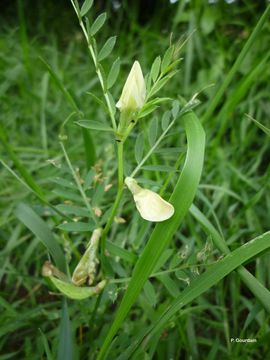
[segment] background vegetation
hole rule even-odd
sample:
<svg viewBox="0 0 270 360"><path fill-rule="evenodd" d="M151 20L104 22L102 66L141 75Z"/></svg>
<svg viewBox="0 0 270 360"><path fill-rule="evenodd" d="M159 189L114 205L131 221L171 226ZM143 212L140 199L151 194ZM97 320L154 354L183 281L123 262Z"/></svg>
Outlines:
<svg viewBox="0 0 270 360"><path fill-rule="evenodd" d="M79 359L95 358L104 340L138 255L142 252L151 229L136 213L129 194L125 193L115 222L109 235L111 264L115 277L120 280L107 286L102 296L66 303L41 273L42 264L48 259L48 252L40 240L51 229L64 252L73 270L89 237L89 226L78 231L65 225L64 218L39 199L20 180L25 170L30 174L40 197L55 205L68 204L83 205L60 146L58 137L62 123L73 110L41 58L47 62L72 96L87 119L107 121L106 115L87 91L101 97L100 87L73 9L68 1L21 2L1 2L0 37L0 152L0 197L1 284L0 303L0 359L24 358L29 359L54 358L66 359L73 353ZM96 1L89 15L90 23L104 10L108 13L108 21L96 37L101 44L111 35L117 34L117 46L104 64L106 72L118 55L122 59L119 78L111 91L117 101L131 65L135 59L139 60L145 73L149 72L154 58L164 53L171 40L184 39L196 29L181 52L182 61L179 72L162 90L162 95L187 100L200 91L200 106L194 110L204 126L206 134L206 151L203 173L195 204L233 250L269 229L269 138L245 113L270 128L269 75L269 18L259 33L213 113L206 117L210 103L249 37L266 7L266 1L240 1L208 1L113 1ZM260 359L269 355L269 314L261 304L260 296L256 297L243 283L235 271L175 315L151 341L149 350L137 354L139 359L213 359L217 358ZM189 213L156 267L157 274L147 283L124 323L110 352L111 359L118 359L122 351L136 339L140 331L156 320L166 307L201 273L224 255L214 245L213 236ZM71 121L66 128L67 140L65 144L72 163L85 188L92 186L93 205L101 210L104 222L115 196L117 182L114 143L106 133L93 132L95 148L86 156L81 129ZM159 190L169 176L173 175L166 194L172 193L176 174L167 174L181 152L185 153L185 139L183 125L180 121L147 165L164 164L167 168L144 169L140 176L146 186ZM270 284L269 253L265 253L244 266L267 288ZM139 125L128 144L125 155L127 174L136 164L134 149L137 133L145 133L145 148L149 148L148 127L152 115ZM33 234L25 225L23 218L27 212L21 203L31 207L44 221L39 229L43 234ZM256 338L258 342L250 344L231 343L230 338ZM165 104L154 113L158 119L167 108ZM84 214L67 214L80 222Z"/></svg>

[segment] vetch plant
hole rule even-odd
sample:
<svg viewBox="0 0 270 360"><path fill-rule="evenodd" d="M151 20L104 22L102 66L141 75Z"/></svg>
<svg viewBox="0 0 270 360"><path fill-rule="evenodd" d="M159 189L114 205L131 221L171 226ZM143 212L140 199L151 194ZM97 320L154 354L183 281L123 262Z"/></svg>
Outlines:
<svg viewBox="0 0 270 360"><path fill-rule="evenodd" d="M42 273L51 289L58 290L57 295L73 299L71 315L73 327L78 329L81 345L88 331L93 359L105 359L109 350L113 357L125 360L134 356L154 356L148 348L155 349L157 341L168 323L183 306L190 304L234 270L239 277L268 312L270 297L269 290L242 265L269 248L269 233L264 234L237 248L232 252L220 232L193 203L203 170L205 146L205 133L201 122L193 110L199 103L197 93L187 102L179 95L173 99L168 90L165 96L159 97L159 93L178 72L180 45L171 44L164 54L155 58L148 72L139 56L128 67L120 96L114 86L120 72L121 60L116 58L106 72L116 43L116 36L109 37L100 47L99 35L107 17L106 13L100 14L91 24L88 17L93 1L86 0L81 7L77 0L71 0L89 50L102 95L87 92L103 111L104 117L97 111L94 119L89 119L49 65L45 64L48 71L72 108L72 113L64 120L60 130L59 141L63 156L63 168L57 170L62 177L53 179L55 186L54 193L64 201L55 207L45 196L26 173L22 172L29 187L50 210L49 214L57 225L57 231L53 233L46 222L26 204L19 204L15 214L48 249L49 260L44 263ZM67 144L75 139L68 136L67 129L71 122L82 130L85 143L86 157L92 157L86 168L78 168L70 158ZM224 257L217 257L211 251L200 261L195 245L196 241L204 243L196 231L200 226ZM141 322L148 325L142 331L136 324L141 314L136 308L132 314L132 326L125 329L130 332L128 340L119 332L135 303L149 313ZM96 153L91 139L95 137L95 131L102 134L102 153ZM217 102L217 98L206 113L206 118L212 114ZM185 256L179 256L182 244L188 249ZM64 301L65 320L69 323L67 305ZM124 292L121 301L117 302L118 292ZM180 328L177 317L172 327ZM12 153L12 157L20 169L16 156ZM169 295L164 299L164 287ZM103 334L95 340L95 334ZM185 221L188 211L191 216ZM116 152L111 156L112 148ZM86 315L82 312L87 308Z"/></svg>
<svg viewBox="0 0 270 360"><path fill-rule="evenodd" d="M60 270L50 262L45 263L43 269L43 275L49 278L59 291L73 299L82 299L100 293L107 281L103 278L112 274L112 270L105 253L107 245L106 237L111 228L121 201L125 185L131 190L138 210L143 218L152 222L159 222L166 221L174 215L174 206L153 191L141 188L132 177L140 171L143 165L171 128L176 120L189 111L197 104L193 99L180 109L179 101L172 102L172 110L165 113L162 120L163 132L157 140L155 135L151 137L151 148L132 173L124 182L124 145L138 122L155 111L164 102L171 102L172 98L164 97L155 97L156 93L177 73L176 67L182 59L177 59L179 46L171 45L162 58L158 55L153 64L150 72L145 78L138 60L134 62L122 90L121 96L116 104L109 90L115 83L120 69L120 59L115 60L107 76L101 63L111 54L116 42L116 37L109 38L99 51L95 36L102 27L106 19L106 13L99 15L91 26L86 15L94 2L86 0L81 8L76 0L71 0L87 43L89 51L93 61L103 94L105 103L90 92L90 95L108 112L111 122L111 126L95 121L84 119L84 114L79 109L74 99L64 86L49 64L43 61L50 74L71 105L74 111L66 118L61 127L59 136L60 144L66 161L86 208L86 212L74 206L60 205L54 209L61 214L63 210L67 220L58 227L64 231L91 231L92 235L84 254L79 261L71 277ZM65 129L70 120L76 116L80 118L74 122L84 130L84 137L87 152L90 148L86 142L92 139L86 131L104 131L113 135L117 145L118 184L115 199L104 225L103 218L99 219L102 213L100 209L91 204L89 198L78 174L71 163L65 144L68 139ZM88 214L89 223L75 221L70 222L69 212L80 215ZM88 285L97 284L91 287L83 286L88 278ZM101 261L101 269L97 271L99 260L99 256ZM100 257L98 253L98 246L100 242ZM94 190L91 196L96 197Z"/></svg>
<svg viewBox="0 0 270 360"><path fill-rule="evenodd" d="M149 74L144 78L139 62L135 61L124 85L119 100L116 105L113 97L109 90L114 84L117 78L120 67L119 58L114 62L107 77L101 62L111 54L117 38L112 37L107 40L99 52L95 36L102 27L106 19L106 13L99 15L92 25L89 24L87 17L83 20L86 13L85 8L80 8L78 2L72 0L71 2L77 15L82 30L87 42L89 51L93 61L106 104L102 103L100 99L98 101L107 111L110 117L112 127L94 121L82 119L75 122L78 126L92 130L106 131L114 134L117 146L118 187L114 203L111 210L110 215L103 230L101 237L101 261L104 272L107 267L105 255L106 241L106 237L111 227L121 200L124 188L124 145L126 140L138 122L143 118L151 114L161 103L170 101L171 99L167 97L158 98L153 96L177 73L176 67L182 60L177 58L179 50L178 46L171 45L166 52L163 58L159 56L155 59ZM116 108L119 107L119 122L116 118ZM90 0L86 9L90 10L92 2ZM170 126L167 122L166 126L169 130ZM139 167L136 172L141 168Z"/></svg>

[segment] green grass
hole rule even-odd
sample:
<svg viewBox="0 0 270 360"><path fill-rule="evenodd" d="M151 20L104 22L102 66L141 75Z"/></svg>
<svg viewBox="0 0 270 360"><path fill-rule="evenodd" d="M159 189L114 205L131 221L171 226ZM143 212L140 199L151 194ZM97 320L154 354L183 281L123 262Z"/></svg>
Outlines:
<svg viewBox="0 0 270 360"><path fill-rule="evenodd" d="M228 4L221 2L212 6L196 1L191 5L183 1L139 10L139 2L124 2L118 11L95 3L88 16L90 25L101 12L107 11L107 22L95 36L100 50L110 36L118 35L115 48L101 63L107 75L118 56L121 60L119 76L109 91L117 102L129 70L135 58L140 61L145 75L158 55L163 56L169 44L171 30L175 43L182 36L182 42L192 33L181 52L180 71L159 91L158 96L178 99L182 107L196 92L201 103L193 109L193 113L178 117L169 132L162 136L167 119L162 115L171 108L170 102L162 102L154 112L140 120L125 143L123 169L125 176L130 175L150 149L149 156L135 176L141 185L160 193L175 205L176 217L155 226L140 218L129 192L116 184L123 178L117 167L122 162L121 153L117 163L117 151L112 131L102 131L115 126L113 107L109 96L104 98L92 60L72 6L63 5L62 20L59 16L60 5L34 6L32 13L27 2L18 1L18 8L1 23L0 47L6 51L0 53L0 109L0 233L1 237L0 302L0 359L24 358L35 359L103 359L108 350L110 359L217 359L260 359L269 355L269 306L270 302L269 233L269 113L269 9L262 3ZM70 277L97 223L106 229L102 236L97 282L105 278L109 281L102 293L79 301L65 299L41 272L44 261L50 260ZM246 344L231 342L231 338L255 338L257 342ZM78 127L85 120L90 120L92 126ZM150 150L160 136L162 140L158 147ZM36 13L40 14L39 21L32 21ZM103 110L109 104L109 114ZM96 216L98 208L103 215Z"/></svg>

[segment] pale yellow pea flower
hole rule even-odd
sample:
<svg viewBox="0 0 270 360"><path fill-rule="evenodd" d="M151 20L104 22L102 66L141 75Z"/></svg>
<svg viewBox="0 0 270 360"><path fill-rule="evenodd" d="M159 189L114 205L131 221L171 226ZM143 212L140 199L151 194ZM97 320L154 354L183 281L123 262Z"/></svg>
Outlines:
<svg viewBox="0 0 270 360"><path fill-rule="evenodd" d="M154 192L150 190L140 187L134 179L130 177L125 178L125 183L133 195L134 200L136 205L136 207L140 214L143 219L154 222L161 222L166 220L172 217L174 213L174 208L171 204L164 200L161 196Z"/></svg>
<svg viewBox="0 0 270 360"><path fill-rule="evenodd" d="M145 101L146 95L146 89L144 77L142 72L141 67L138 61L135 61L132 67L124 86L122 92L121 96L119 100L115 106L119 108L120 112L134 112L140 110L143 106Z"/></svg>

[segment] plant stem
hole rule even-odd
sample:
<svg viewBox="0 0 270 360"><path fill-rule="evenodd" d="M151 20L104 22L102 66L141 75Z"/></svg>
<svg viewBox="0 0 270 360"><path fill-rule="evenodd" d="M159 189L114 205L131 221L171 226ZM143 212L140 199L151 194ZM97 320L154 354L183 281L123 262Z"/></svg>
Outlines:
<svg viewBox="0 0 270 360"><path fill-rule="evenodd" d="M99 81L102 89L105 100L107 105L114 130L116 131L117 127L115 118L113 110L111 104L108 92L105 86L105 82L102 75L101 71L100 71L98 62L96 54L90 40L89 35L86 29L81 16L73 1L74 0L71 0L74 9L79 21L79 24L81 28L86 39L88 48L94 64Z"/></svg>
<svg viewBox="0 0 270 360"><path fill-rule="evenodd" d="M141 168L146 161L152 154L159 145L160 143L163 139L167 133L172 127L174 124L176 119L173 119L169 125L163 132L155 143L144 157L134 170L130 176L131 177L135 177L135 176Z"/></svg>
<svg viewBox="0 0 270 360"><path fill-rule="evenodd" d="M64 154L66 161L70 170L77 185L79 191L86 206L92 217L93 221L97 224L98 224L97 220L92 208L86 195L81 185L80 180L77 175L72 165L68 155L65 148L64 144L61 140L60 143L60 145Z"/></svg>
<svg viewBox="0 0 270 360"><path fill-rule="evenodd" d="M167 178L160 190L159 193L160 196L164 196L163 195L167 188L172 178L175 174L175 172L173 171L169 173ZM175 164L175 170L178 170L182 162L185 155L185 153L181 153L183 154L180 154Z"/></svg>
<svg viewBox="0 0 270 360"><path fill-rule="evenodd" d="M104 271L106 266L105 261L106 237L110 229L121 200L124 187L123 157L123 145L124 141L120 141L117 145L118 174L118 187L116 196L111 212L110 216L106 224L102 234L100 242L101 246L101 258L103 265ZM113 109L111 103L108 91L107 91L104 79L101 71L99 65L95 49L92 44L90 35L88 33L81 16L79 11L73 0L70 0L76 13L79 21L80 26L86 39L89 51L93 61L96 71L103 93L106 102L113 127L116 133L117 127Z"/></svg>
<svg viewBox="0 0 270 360"><path fill-rule="evenodd" d="M100 70L98 66L97 58L94 50L89 40L89 38L83 23L84 22L80 21L80 25L86 38L89 51L92 57L95 67L96 71L103 93L109 112L109 113L112 123L114 130L116 130L117 126L116 127L116 122L111 104L107 90L105 87L105 83Z"/></svg>

